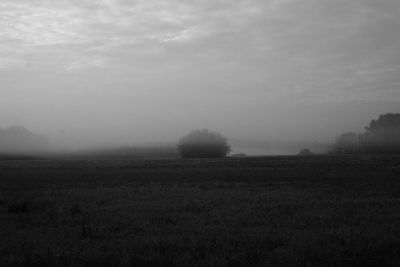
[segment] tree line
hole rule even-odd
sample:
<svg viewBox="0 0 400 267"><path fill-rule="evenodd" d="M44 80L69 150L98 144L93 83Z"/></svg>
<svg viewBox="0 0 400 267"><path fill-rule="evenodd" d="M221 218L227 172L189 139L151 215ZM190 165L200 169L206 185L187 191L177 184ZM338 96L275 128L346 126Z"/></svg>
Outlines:
<svg viewBox="0 0 400 267"><path fill-rule="evenodd" d="M103 150L75 153L79 156L93 156L98 157L102 156L113 157L137 157L141 156L146 157L158 156L167 157L179 156L183 158L219 158L227 156L230 152L231 148L226 137L218 133L210 131L206 129L195 130L180 139L176 147L148 148L139 148L135 147L123 148L119 148L111 150ZM358 154L362 153L389 154L400 154L400 113L387 113L379 116L377 120L372 120L362 133L347 132L337 137L329 152L333 154ZM0 152L24 152L41 151L48 146L43 138L35 135L22 127L11 127L5 130L0 130ZM314 154L310 149L302 149L299 153L300 156L310 156Z"/></svg>
<svg viewBox="0 0 400 267"><path fill-rule="evenodd" d="M400 113L387 113L379 116L378 119L371 121L363 133L347 132L337 137L330 152L336 154L358 154L363 153L386 154L396 154L400 153Z"/></svg>

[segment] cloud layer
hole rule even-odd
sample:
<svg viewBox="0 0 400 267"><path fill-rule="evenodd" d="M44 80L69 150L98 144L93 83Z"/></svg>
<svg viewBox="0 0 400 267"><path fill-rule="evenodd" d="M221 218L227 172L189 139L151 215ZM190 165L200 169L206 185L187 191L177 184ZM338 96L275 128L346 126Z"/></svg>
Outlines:
<svg viewBox="0 0 400 267"><path fill-rule="evenodd" d="M184 68L192 64L207 64L255 71L264 72L269 79L279 79L282 87L301 92L318 87L323 90L350 88L356 90L371 89L384 80L389 94L399 81L386 77L398 71L399 56L397 52L400 47L399 18L400 4L395 0L376 1L368 0L344 1L315 0L223 1L181 1L177 0L161 1L127 1L121 0L79 1L70 0L50 1L4 0L0 5L1 68L51 68L55 65L65 70L77 70L83 68L120 66L138 68L135 63L152 65L156 60L163 67L162 63ZM295 85L286 85L282 76L294 76Z"/></svg>

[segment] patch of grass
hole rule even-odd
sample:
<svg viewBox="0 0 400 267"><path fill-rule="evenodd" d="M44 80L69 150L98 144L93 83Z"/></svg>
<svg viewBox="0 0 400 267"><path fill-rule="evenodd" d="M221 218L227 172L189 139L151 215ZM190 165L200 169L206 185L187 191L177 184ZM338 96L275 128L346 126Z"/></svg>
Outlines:
<svg viewBox="0 0 400 267"><path fill-rule="evenodd" d="M16 213L14 214L21 213L27 213L29 212L31 208L29 204L26 200L22 200L24 201L15 201L7 205L7 212L10 213Z"/></svg>
<svg viewBox="0 0 400 267"><path fill-rule="evenodd" d="M398 195L400 183L397 173L392 171L400 162L400 157L385 156L315 157L280 157L203 160L176 160L42 161L0 162L0 266L398 266L400 262L400 199Z"/></svg>

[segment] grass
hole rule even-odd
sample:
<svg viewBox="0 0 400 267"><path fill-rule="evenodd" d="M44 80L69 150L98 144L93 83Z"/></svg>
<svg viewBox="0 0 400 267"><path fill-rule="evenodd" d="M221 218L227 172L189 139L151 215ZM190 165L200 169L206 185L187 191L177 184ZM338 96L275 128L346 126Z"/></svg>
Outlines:
<svg viewBox="0 0 400 267"><path fill-rule="evenodd" d="M400 266L400 156L355 156L345 157L315 156L311 157L282 157L188 160L98 160L0 161L0 266Z"/></svg>

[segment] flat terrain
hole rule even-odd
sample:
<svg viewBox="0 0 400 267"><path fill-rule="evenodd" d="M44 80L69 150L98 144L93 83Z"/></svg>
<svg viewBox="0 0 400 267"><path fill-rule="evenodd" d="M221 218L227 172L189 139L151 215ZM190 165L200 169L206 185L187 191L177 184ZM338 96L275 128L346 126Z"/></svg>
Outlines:
<svg viewBox="0 0 400 267"><path fill-rule="evenodd" d="M354 156L344 157L316 156L312 157L268 157L191 160L97 160L0 161L0 266L400 266L400 156Z"/></svg>

